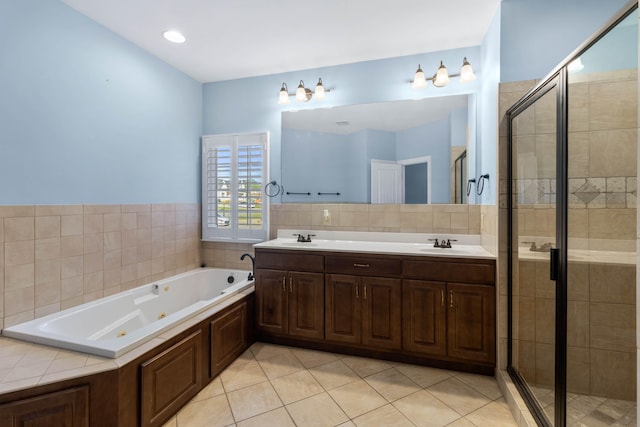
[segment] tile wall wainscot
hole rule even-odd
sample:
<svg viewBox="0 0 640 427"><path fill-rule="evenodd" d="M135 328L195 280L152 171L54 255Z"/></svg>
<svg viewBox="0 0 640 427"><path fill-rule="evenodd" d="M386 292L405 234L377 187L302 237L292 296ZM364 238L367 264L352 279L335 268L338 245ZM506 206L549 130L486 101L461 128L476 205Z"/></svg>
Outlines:
<svg viewBox="0 0 640 427"><path fill-rule="evenodd" d="M142 204L138 205L54 205L0 206L0 327L9 326L58 311L192 269L200 267L200 209L198 204Z"/></svg>
<svg viewBox="0 0 640 427"><path fill-rule="evenodd" d="M616 72L587 75L571 79L569 105L569 236L571 249L635 250L636 228L637 89L636 73ZM569 281L568 392L631 400L636 400L635 386L628 378L636 376L636 265L570 262L568 268ZM529 381L540 386L549 386L553 381L553 315L553 296L547 290L555 288L548 278L548 265L533 261L522 260L514 265L514 311L514 339L520 340L514 358ZM528 81L500 84L499 193L500 228L499 235L499 276L500 280L499 311L500 315L499 326L499 367L506 368L507 332L506 316L507 244L507 155L506 110L537 82ZM555 199L555 180L525 180L518 182L519 204L516 220L521 234L554 240L554 210L544 208L544 200ZM537 150L538 155L550 150ZM533 131L538 125L531 123Z"/></svg>

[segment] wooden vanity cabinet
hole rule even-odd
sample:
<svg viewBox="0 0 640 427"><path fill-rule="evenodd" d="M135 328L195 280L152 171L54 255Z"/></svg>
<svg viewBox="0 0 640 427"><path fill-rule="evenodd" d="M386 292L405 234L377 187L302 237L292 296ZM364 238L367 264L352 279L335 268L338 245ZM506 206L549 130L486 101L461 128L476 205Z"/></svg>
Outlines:
<svg viewBox="0 0 640 427"><path fill-rule="evenodd" d="M324 339L324 286L323 259L322 255L292 254L283 254L282 251L276 252L265 252L256 250L256 278L255 285L258 331L262 333L313 339Z"/></svg>
<svg viewBox="0 0 640 427"><path fill-rule="evenodd" d="M417 261L404 261L403 276L412 278L403 280L403 350L428 355L433 355L491 365L495 363L495 265L493 261L472 260L461 262L449 262Z"/></svg>
<svg viewBox="0 0 640 427"><path fill-rule="evenodd" d="M391 277L377 277L365 275L341 274L346 273L366 272L368 274L384 274L397 277L401 270L400 261L378 258L368 258L345 256L327 256L325 262L327 274L325 279L326 321L325 336L327 340L346 343L359 344L380 349L401 349L401 279Z"/></svg>

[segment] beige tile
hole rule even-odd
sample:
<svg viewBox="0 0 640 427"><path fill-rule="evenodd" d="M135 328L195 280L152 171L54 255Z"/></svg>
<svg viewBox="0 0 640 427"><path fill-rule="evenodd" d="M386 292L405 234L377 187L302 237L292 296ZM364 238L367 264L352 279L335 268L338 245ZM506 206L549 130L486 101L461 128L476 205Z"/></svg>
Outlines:
<svg viewBox="0 0 640 427"><path fill-rule="evenodd" d="M62 258L61 263L61 278L64 279L73 277L82 276L83 272L83 256L77 256Z"/></svg>
<svg viewBox="0 0 640 427"><path fill-rule="evenodd" d="M590 129L608 129L637 128L638 124L637 93L637 83L634 79L625 81L609 81L601 83L591 83L589 89L589 123Z"/></svg>
<svg viewBox="0 0 640 427"><path fill-rule="evenodd" d="M122 231L122 221L120 213L105 213L103 219L104 233Z"/></svg>
<svg viewBox="0 0 640 427"><path fill-rule="evenodd" d="M461 418L447 425L447 427L477 427L476 424L472 423L472 422L465 418Z"/></svg>
<svg viewBox="0 0 640 427"><path fill-rule="evenodd" d="M72 215L81 215L83 211L82 205L35 205L35 216L49 216Z"/></svg>
<svg viewBox="0 0 640 427"><path fill-rule="evenodd" d="M636 333L635 325L636 319L636 311L634 305L626 304L591 303L589 317L590 344L592 348L617 351L636 352L636 346L635 341Z"/></svg>
<svg viewBox="0 0 640 427"><path fill-rule="evenodd" d="M331 398L328 394L324 393L287 405L287 409L297 426L314 427L324 427L335 426L341 423L348 421L348 418L340 408Z"/></svg>
<svg viewBox="0 0 640 427"><path fill-rule="evenodd" d="M37 216L35 219L35 238L38 239L50 238L55 237L59 237L61 232L61 221L60 216Z"/></svg>
<svg viewBox="0 0 640 427"><path fill-rule="evenodd" d="M4 243L5 253L4 264L6 267L33 263L35 261L34 240L27 240L23 241L13 241Z"/></svg>
<svg viewBox="0 0 640 427"><path fill-rule="evenodd" d="M274 410L273 410L237 423L237 427L265 427L269 426L288 427L295 427L295 425L288 413L284 408L279 408Z"/></svg>
<svg viewBox="0 0 640 427"><path fill-rule="evenodd" d="M298 372L304 369L303 365L298 360L290 351L288 353L272 357L268 359L259 360L259 363L268 378L272 379Z"/></svg>
<svg viewBox="0 0 640 427"><path fill-rule="evenodd" d="M88 274L103 271L104 267L103 266L103 253L95 253L93 254L85 254L83 258L83 272L85 275Z"/></svg>
<svg viewBox="0 0 640 427"><path fill-rule="evenodd" d="M359 379L358 375L340 360L335 361L309 369L309 371L320 384L327 390L344 385Z"/></svg>
<svg viewBox="0 0 640 427"><path fill-rule="evenodd" d="M322 387L308 371L304 370L299 372L274 379L271 382L274 388L285 405L323 392L325 390Z"/></svg>
<svg viewBox="0 0 640 427"><path fill-rule="evenodd" d="M35 295L34 286L25 287L5 290L4 296L5 306L4 316L10 316L25 312L32 312L35 308Z"/></svg>
<svg viewBox="0 0 640 427"><path fill-rule="evenodd" d="M364 377L390 369L392 366L391 364L385 361L366 358L348 356L341 358L345 365L346 365L360 376Z"/></svg>
<svg viewBox="0 0 640 427"><path fill-rule="evenodd" d="M229 406L226 396L222 395L201 401L191 402L181 409L176 416L178 426L201 427L222 427L234 424L234 419Z"/></svg>
<svg viewBox="0 0 640 427"><path fill-rule="evenodd" d="M421 387L427 387L449 379L452 376L453 372L445 370L427 367L412 365L397 365L395 368Z"/></svg>
<svg viewBox="0 0 640 427"><path fill-rule="evenodd" d="M54 238L39 239L35 241L35 258L37 261L44 260L48 260L59 259L61 256L61 242L60 237L52 237Z"/></svg>
<svg viewBox="0 0 640 427"><path fill-rule="evenodd" d="M5 290L21 288L33 286L35 282L35 263L20 265L12 266L6 266L4 270L4 282ZM5 298L5 306L8 304Z"/></svg>
<svg viewBox="0 0 640 427"><path fill-rule="evenodd" d="M83 234L83 215L65 215L61 217L61 236L79 236Z"/></svg>
<svg viewBox="0 0 640 427"><path fill-rule="evenodd" d="M583 348L568 346L567 351L567 390L572 393L590 394L590 375L587 374L590 372L590 350L587 348Z"/></svg>
<svg viewBox="0 0 640 427"><path fill-rule="evenodd" d="M442 382L429 387L427 390L461 415L466 415L489 403L490 399L475 390L456 378L451 378Z"/></svg>
<svg viewBox="0 0 640 427"><path fill-rule="evenodd" d="M35 284L38 285L55 281L59 282L61 277L61 264L59 259L55 259L51 260L43 260L35 262Z"/></svg>
<svg viewBox="0 0 640 427"><path fill-rule="evenodd" d="M489 425L499 427L517 427L518 425L514 419L508 408L495 402L492 402L487 405L466 416L467 419L477 426L482 426Z"/></svg>
<svg viewBox="0 0 640 427"><path fill-rule="evenodd" d="M102 214L84 214L84 227L83 229L85 234L104 233L104 218Z"/></svg>
<svg viewBox="0 0 640 427"><path fill-rule="evenodd" d="M93 254L98 253L102 254L104 250L104 233L94 233L92 234L85 234L83 240L83 250L84 254Z"/></svg>
<svg viewBox="0 0 640 427"><path fill-rule="evenodd" d="M73 277L61 279L61 299L64 301L81 296L83 291L83 275Z"/></svg>
<svg viewBox="0 0 640 427"><path fill-rule="evenodd" d="M221 380L227 392L243 388L263 382L268 380L262 369L256 360L252 360L248 361L244 360L235 360L221 375Z"/></svg>
<svg viewBox="0 0 640 427"><path fill-rule="evenodd" d="M84 241L83 236L66 236L61 238L61 257L69 257L81 255L84 253Z"/></svg>
<svg viewBox="0 0 640 427"><path fill-rule="evenodd" d="M104 234L104 251L107 252L107 251L120 250L122 246L122 240L120 231L113 232L108 232Z"/></svg>
<svg viewBox="0 0 640 427"><path fill-rule="evenodd" d="M635 381L629 381L629 378L636 378L636 352L623 352L592 349L590 353L591 358L590 383L592 394L611 398L629 400L635 400Z"/></svg>
<svg viewBox="0 0 640 427"><path fill-rule="evenodd" d="M590 300L592 302L615 303L628 304L636 299L636 270L635 266L631 266L607 264L590 264L588 269Z"/></svg>
<svg viewBox="0 0 640 427"><path fill-rule="evenodd" d="M250 347L250 350L253 354L256 360L260 360L269 359L276 356L287 356L291 354L291 349L288 347L265 343L257 342Z"/></svg>
<svg viewBox="0 0 640 427"><path fill-rule="evenodd" d="M365 378L366 382L374 388L381 395L390 402L394 401L420 390L420 386L419 386L395 368L392 368L370 376Z"/></svg>
<svg viewBox="0 0 640 427"><path fill-rule="evenodd" d="M309 368L329 363L338 359L334 354L320 351L299 348L292 348L291 351L295 355L305 368Z"/></svg>
<svg viewBox="0 0 640 427"><path fill-rule="evenodd" d="M491 400L495 400L503 396L494 377L467 373L456 373L456 378L482 394Z"/></svg>
<svg viewBox="0 0 640 427"><path fill-rule="evenodd" d="M394 407L389 404L360 416L353 420L356 426L369 427L412 427L413 425L409 420Z"/></svg>
<svg viewBox="0 0 640 427"><path fill-rule="evenodd" d="M282 406L282 403L277 394L269 382L265 382L230 392L226 394L235 420L240 421L272 410Z"/></svg>
<svg viewBox="0 0 640 427"><path fill-rule="evenodd" d="M387 401L368 384L363 380L358 380L330 390L328 392L333 399L350 418L354 418L372 410L386 405Z"/></svg>
<svg viewBox="0 0 640 427"><path fill-rule="evenodd" d="M444 426L460 418L458 413L436 398L433 394L425 390L422 390L401 399L393 403L393 406L417 426L421 427Z"/></svg>
<svg viewBox="0 0 640 427"><path fill-rule="evenodd" d="M4 218L4 238L5 242L11 242L29 240L34 240L35 234L34 217L17 217L15 218Z"/></svg>

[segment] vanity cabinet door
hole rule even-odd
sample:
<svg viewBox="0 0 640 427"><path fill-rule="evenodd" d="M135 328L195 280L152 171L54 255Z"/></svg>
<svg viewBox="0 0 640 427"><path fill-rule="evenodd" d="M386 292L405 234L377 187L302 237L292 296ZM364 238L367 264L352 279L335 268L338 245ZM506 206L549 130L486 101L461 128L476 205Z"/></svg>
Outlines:
<svg viewBox="0 0 640 427"><path fill-rule="evenodd" d="M362 344L373 347L388 349L401 349L401 279L370 277L361 277L363 314L362 321Z"/></svg>
<svg viewBox="0 0 640 427"><path fill-rule="evenodd" d="M360 281L360 277L351 275L331 274L327 274L325 282L326 322L325 336L327 340L337 341L339 342L360 344L362 335L362 312Z"/></svg>
<svg viewBox="0 0 640 427"><path fill-rule="evenodd" d="M447 329L446 320L447 308L446 283L420 280L403 280L403 306L403 349L407 351L425 354L443 356L447 354Z"/></svg>
<svg viewBox="0 0 640 427"><path fill-rule="evenodd" d="M288 330L287 301L288 295L286 285L286 271L258 269L256 273L255 287L257 314L257 326L260 331L268 333L281 334L286 334Z"/></svg>
<svg viewBox="0 0 640 427"><path fill-rule="evenodd" d="M324 339L324 275L320 273L289 272L287 281L288 283L288 333L292 336L317 339Z"/></svg>
<svg viewBox="0 0 640 427"><path fill-rule="evenodd" d="M448 297L447 318L448 326L448 356L480 362L494 363L495 357L495 288L491 286L447 283Z"/></svg>

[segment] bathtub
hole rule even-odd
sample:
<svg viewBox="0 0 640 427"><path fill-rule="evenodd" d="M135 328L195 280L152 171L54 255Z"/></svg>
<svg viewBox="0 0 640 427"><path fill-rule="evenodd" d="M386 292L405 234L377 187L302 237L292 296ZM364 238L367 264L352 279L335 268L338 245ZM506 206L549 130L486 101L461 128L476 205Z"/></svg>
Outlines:
<svg viewBox="0 0 640 427"><path fill-rule="evenodd" d="M184 320L216 305L253 285L253 280L248 279L249 271L208 268L202 268L177 275L43 317L7 328L2 331L3 335L23 340L92 354L112 358L116 358L167 330Z"/></svg>

